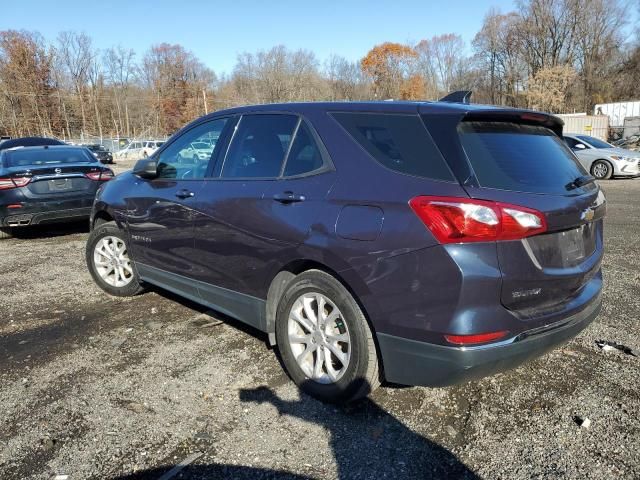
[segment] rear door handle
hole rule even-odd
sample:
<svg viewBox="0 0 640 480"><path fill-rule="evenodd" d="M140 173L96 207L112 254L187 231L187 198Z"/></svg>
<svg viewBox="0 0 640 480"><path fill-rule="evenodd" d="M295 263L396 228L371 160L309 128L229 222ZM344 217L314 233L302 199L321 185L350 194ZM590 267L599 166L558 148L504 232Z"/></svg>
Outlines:
<svg viewBox="0 0 640 480"><path fill-rule="evenodd" d="M306 198L304 195L296 194L290 191L286 191L281 193L275 194L273 197L274 200L279 202L285 204L300 202L304 201Z"/></svg>
<svg viewBox="0 0 640 480"><path fill-rule="evenodd" d="M183 190L179 190L175 195L177 198L184 199L189 198L194 196L194 193L186 189L181 189Z"/></svg>

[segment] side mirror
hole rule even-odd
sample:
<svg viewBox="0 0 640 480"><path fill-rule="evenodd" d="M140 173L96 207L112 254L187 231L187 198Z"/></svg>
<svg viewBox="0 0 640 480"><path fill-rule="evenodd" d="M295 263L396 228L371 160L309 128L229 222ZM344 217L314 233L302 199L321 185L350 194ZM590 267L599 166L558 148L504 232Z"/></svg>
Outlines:
<svg viewBox="0 0 640 480"><path fill-rule="evenodd" d="M581 150L586 149L586 146L583 144L580 143L576 144L574 148L577 150Z"/></svg>
<svg viewBox="0 0 640 480"><path fill-rule="evenodd" d="M158 177L157 165L157 161L152 158L146 158L138 161L135 165L133 169L133 173L138 176L145 179L152 179Z"/></svg>

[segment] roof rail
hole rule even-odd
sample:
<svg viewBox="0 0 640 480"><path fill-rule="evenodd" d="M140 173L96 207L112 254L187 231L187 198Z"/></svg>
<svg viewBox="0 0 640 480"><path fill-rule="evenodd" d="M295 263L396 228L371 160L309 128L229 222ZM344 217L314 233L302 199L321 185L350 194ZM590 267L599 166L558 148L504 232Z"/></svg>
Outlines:
<svg viewBox="0 0 640 480"><path fill-rule="evenodd" d="M439 100L440 102L457 103L469 104L471 95L472 95L472 91L456 91L448 94L444 97Z"/></svg>

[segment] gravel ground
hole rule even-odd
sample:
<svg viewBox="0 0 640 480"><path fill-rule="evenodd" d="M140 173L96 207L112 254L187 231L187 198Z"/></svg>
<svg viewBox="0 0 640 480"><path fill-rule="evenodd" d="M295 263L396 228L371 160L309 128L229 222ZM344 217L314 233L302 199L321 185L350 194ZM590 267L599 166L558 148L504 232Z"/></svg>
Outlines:
<svg viewBox="0 0 640 480"><path fill-rule="evenodd" d="M479 381L445 389L382 387L369 399L348 407L327 406L300 394L289 381L263 335L239 323L156 289L132 299L109 298L92 283L82 258L87 231L85 224L25 231L21 237L0 242L0 479L48 479L67 474L69 479L127 479L158 478L186 459L192 463L174 478L364 478L640 478L640 358L617 350L605 353L595 345L598 340L616 341L640 352L640 236L640 179L602 182L609 200L606 234L604 310L594 324L569 344L519 369ZM591 420L588 428L578 426L576 417Z"/></svg>

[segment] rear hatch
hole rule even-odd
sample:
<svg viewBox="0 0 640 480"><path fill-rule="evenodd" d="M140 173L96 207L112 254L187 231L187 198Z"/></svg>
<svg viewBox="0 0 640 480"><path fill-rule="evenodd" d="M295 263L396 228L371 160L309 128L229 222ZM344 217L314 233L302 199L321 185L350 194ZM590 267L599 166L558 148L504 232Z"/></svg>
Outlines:
<svg viewBox="0 0 640 480"><path fill-rule="evenodd" d="M501 296L502 304L523 319L537 317L563 309L582 292L585 286L599 271L602 249L603 216L606 208L603 194L558 135L561 131L562 123L554 117L523 112L503 111L468 112L456 126L461 154L470 167L468 176L460 181L470 197L524 207L541 212L546 221L546 232L516 240L497 241L497 254L503 278Z"/></svg>
<svg viewBox="0 0 640 480"><path fill-rule="evenodd" d="M7 153L5 158L7 176L13 179L16 185L25 185L30 197L63 197L95 192L96 187L99 180L107 180L112 174L98 163L89 152L84 149L63 147L64 148L35 148L19 149Z"/></svg>

